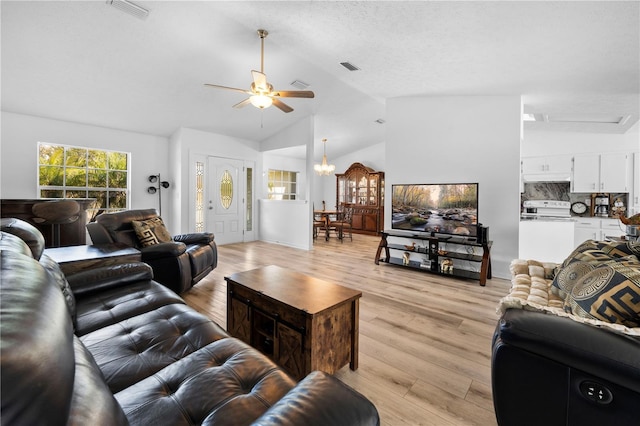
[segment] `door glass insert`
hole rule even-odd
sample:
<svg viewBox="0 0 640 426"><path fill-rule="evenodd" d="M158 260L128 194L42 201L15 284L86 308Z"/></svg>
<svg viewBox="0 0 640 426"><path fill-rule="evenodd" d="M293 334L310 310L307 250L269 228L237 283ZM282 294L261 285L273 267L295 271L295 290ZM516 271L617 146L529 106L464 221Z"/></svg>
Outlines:
<svg viewBox="0 0 640 426"><path fill-rule="evenodd" d="M229 209L232 203L233 199L233 181L232 176L229 170L225 170L221 177L220 182L220 194L221 204L225 209Z"/></svg>

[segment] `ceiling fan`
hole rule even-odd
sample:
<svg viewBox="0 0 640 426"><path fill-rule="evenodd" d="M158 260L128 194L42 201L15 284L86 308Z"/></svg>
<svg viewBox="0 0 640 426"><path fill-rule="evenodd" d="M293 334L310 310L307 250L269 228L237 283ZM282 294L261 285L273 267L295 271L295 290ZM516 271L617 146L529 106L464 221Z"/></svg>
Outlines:
<svg viewBox="0 0 640 426"><path fill-rule="evenodd" d="M314 91L276 91L271 84L267 82L266 76L264 73L264 40L269 33L263 29L259 29L257 32L261 40L261 58L260 71L253 70L251 71L253 79L249 90L218 85L205 83L205 86L230 90L244 93L250 95L248 98L234 105L233 108L242 108L250 103L256 107L262 109L274 105L281 110L286 113L293 111L293 109L278 98L282 97L299 98L314 98Z"/></svg>

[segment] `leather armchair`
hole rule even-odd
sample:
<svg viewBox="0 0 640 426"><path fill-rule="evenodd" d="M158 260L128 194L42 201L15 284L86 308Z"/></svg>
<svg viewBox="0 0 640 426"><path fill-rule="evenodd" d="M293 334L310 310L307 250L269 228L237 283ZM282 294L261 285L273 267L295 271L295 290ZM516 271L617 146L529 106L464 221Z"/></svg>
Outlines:
<svg viewBox="0 0 640 426"><path fill-rule="evenodd" d="M89 223L87 227L93 244L106 244L119 242L140 250L142 255L142 261L150 265L154 273L154 279L176 292L181 293L185 292L209 273L217 266L217 247L212 233L196 233L175 235L172 242L165 242L146 247L141 247L131 221L145 221L159 216L154 208L142 210L131 210L114 213L104 213L96 217L95 222Z"/></svg>

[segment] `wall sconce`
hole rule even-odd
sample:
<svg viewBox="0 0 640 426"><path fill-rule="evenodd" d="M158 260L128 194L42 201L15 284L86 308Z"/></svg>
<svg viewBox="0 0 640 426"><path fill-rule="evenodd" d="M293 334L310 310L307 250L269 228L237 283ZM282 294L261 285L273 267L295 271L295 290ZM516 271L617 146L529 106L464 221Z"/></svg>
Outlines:
<svg viewBox="0 0 640 426"><path fill-rule="evenodd" d="M161 193L161 188L169 188L170 185L168 181L161 181L160 174L155 175L150 175L147 180L152 183L157 183L157 187L155 186L149 186L146 191L150 194L158 194L159 204L159 215L162 216Z"/></svg>

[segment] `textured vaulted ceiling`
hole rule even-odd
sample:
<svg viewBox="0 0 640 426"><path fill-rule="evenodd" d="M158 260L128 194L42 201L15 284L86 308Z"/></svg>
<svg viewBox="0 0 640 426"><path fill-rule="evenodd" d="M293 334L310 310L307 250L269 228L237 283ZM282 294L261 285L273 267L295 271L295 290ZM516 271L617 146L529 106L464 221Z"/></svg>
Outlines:
<svg viewBox="0 0 640 426"><path fill-rule="evenodd" d="M622 133L637 121L640 108L640 10L638 1L564 2L440 2L430 1L351 2L135 1L152 12L145 20L132 17L100 1L38 2L2 2L2 110L151 134L168 136L181 126L261 141L310 114L316 115L316 135L329 138L332 157L384 141L384 126L374 122L385 114L385 100L392 97L443 95L522 95L526 111L539 114L570 113L597 117L601 114L630 117L624 125L593 123L526 123L525 129L551 129ZM265 74L277 90L297 90L289 85L296 79L309 83L317 98L285 100L296 110L288 115L272 107L262 112L250 106L238 110L230 107L243 99L243 94L203 87L204 82L248 89L251 79L250 69L259 69L260 45L256 30L260 27L270 31L265 44ZM338 63L349 61L362 70L350 73Z"/></svg>

